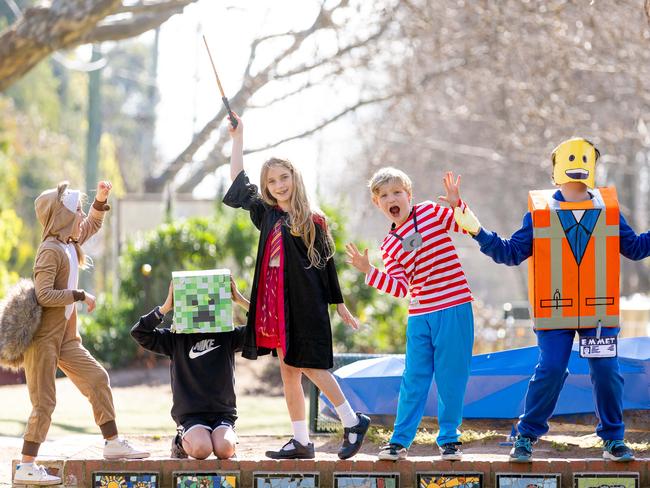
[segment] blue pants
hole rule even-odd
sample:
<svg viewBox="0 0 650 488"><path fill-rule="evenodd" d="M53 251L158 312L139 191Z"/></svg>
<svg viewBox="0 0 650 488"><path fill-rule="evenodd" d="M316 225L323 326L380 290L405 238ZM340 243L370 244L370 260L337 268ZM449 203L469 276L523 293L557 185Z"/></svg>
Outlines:
<svg viewBox="0 0 650 488"><path fill-rule="evenodd" d="M473 315L471 303L466 303L457 306L423 315L412 316L408 318L405 368L401 383L393 435L390 442L409 447L415 437L418 426L422 417L434 374L438 392L438 418L440 430L437 439L439 445L458 441L459 433L458 428L462 421L462 412L465 392L470 370L474 331Z"/></svg>
<svg viewBox="0 0 650 488"><path fill-rule="evenodd" d="M529 384L525 399L525 408L518 425L518 433L535 440L549 431L548 420L552 414L565 381L569 373L567 367L574 337L577 331L581 337L596 336L596 328L577 330L541 330L536 332L540 351L539 361ZM600 420L595 433L604 440L624 439L623 404L622 398L624 381L619 369L618 357L588 359L596 406L596 415ZM618 334L620 328L601 328L601 337L612 337Z"/></svg>

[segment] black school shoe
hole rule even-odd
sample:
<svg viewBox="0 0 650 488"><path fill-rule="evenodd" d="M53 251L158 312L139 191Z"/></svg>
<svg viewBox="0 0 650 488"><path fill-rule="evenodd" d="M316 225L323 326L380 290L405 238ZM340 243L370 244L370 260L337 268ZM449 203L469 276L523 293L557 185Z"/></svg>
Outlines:
<svg viewBox="0 0 650 488"><path fill-rule="evenodd" d="M274 459L315 459L314 445L310 442L306 446L291 438L279 451L266 451L265 455L269 458ZM288 446L293 446L289 449L283 449Z"/></svg>
<svg viewBox="0 0 650 488"><path fill-rule="evenodd" d="M171 452L170 457L173 459L187 459L188 455L185 451L182 445L182 439L180 434L177 434L172 440Z"/></svg>
<svg viewBox="0 0 650 488"><path fill-rule="evenodd" d="M371 422L369 417L357 411L356 413L359 420L358 424L350 428L344 428L344 439L341 447L338 452L338 457L341 459L347 459L355 455L360 449L365 435ZM349 442L349 434L353 433L357 435L356 442L353 443Z"/></svg>

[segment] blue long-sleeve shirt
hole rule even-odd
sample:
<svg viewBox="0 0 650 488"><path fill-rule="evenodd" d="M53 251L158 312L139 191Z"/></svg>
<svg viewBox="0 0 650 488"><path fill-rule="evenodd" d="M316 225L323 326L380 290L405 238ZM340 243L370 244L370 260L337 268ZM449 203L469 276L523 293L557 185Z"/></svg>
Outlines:
<svg viewBox="0 0 650 488"><path fill-rule="evenodd" d="M504 239L495 233L482 228L474 238L480 245L480 251L491 257L495 262L512 266L517 265L529 258L532 254L533 236L533 227L531 213L527 212L523 219L522 227L513 234L510 239ZM620 246L620 253L631 260L640 260L650 256L650 231L639 235L628 225L624 217L620 214L619 230ZM553 198L559 201L566 201L560 190L554 193Z"/></svg>

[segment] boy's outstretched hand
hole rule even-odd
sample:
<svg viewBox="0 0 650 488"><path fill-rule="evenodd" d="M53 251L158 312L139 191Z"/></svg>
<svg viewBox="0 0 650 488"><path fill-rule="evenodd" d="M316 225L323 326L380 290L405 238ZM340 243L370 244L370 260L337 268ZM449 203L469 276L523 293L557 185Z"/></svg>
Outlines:
<svg viewBox="0 0 650 488"><path fill-rule="evenodd" d="M357 320L347 308L344 303L339 303L341 304L337 304L337 312L345 324L349 326L354 329L358 329L359 325Z"/></svg>
<svg viewBox="0 0 650 488"><path fill-rule="evenodd" d="M460 203L460 185L461 177L459 174L455 179L452 171L446 173L445 177L443 179L443 183L445 188L446 194L445 196L439 196L437 200L443 201L449 204L452 208L456 208Z"/></svg>
<svg viewBox="0 0 650 488"><path fill-rule="evenodd" d="M371 269L368 256L368 249L366 249L362 255L353 243L348 243L346 246L346 253L348 257L346 262L365 274L367 274Z"/></svg>
<svg viewBox="0 0 650 488"><path fill-rule="evenodd" d="M160 306L160 310L163 315L165 315L170 311L172 310L174 306L173 289L173 283L174 282L170 281L168 295L163 305Z"/></svg>
<svg viewBox="0 0 650 488"><path fill-rule="evenodd" d="M475 236L479 233L481 229L481 225L478 219L469 207L466 207L463 211L458 207L454 209L454 218L457 224L464 230L473 236Z"/></svg>

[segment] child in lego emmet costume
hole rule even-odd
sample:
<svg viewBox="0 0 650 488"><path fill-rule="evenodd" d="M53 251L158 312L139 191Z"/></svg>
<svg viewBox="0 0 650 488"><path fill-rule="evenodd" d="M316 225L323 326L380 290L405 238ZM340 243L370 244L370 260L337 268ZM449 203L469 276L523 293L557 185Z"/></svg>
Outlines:
<svg viewBox="0 0 650 488"><path fill-rule="evenodd" d="M458 224L472 234L479 243L482 251L498 263L517 265L529 258L529 295L540 356L526 395L524 411L518 425L519 435L509 456L515 462L530 462L532 455L532 443L548 431L548 420L551 416L568 373L567 366L576 329L580 337L616 337L619 331L619 253L632 260L641 260L650 255L650 231L638 236L630 227L619 210L615 187L594 189L594 169L600 152L588 141L579 137L562 142L552 153L553 179L559 190L531 191L529 195L529 211L524 217L522 227L508 239L502 239L496 234L481 228L479 221L469 210L454 212ZM622 411L623 380L616 355L610 357L588 357L598 419L597 434L604 442L603 458L618 461L630 461L635 457L624 441L624 425Z"/></svg>
<svg viewBox="0 0 650 488"><path fill-rule="evenodd" d="M34 267L34 284L37 301L42 308L42 321L24 355L25 373L32 409L25 429L21 463L17 467L13 483L36 485L61 484L61 478L47 474L45 469L34 462L41 443L45 440L56 403L55 377L58 366L88 399L92 406L95 420L106 440L103 454L107 458L146 458L150 453L134 449L124 440L118 439L113 401L107 373L82 345L77 326L76 302L86 302L90 313L95 308L95 297L86 291L77 289L79 269L84 267L86 260L81 245L99 230L108 207L106 203L111 187L110 183L102 181L97 185L97 196L86 217L81 205L81 193L77 190L69 190L67 182L60 183L57 188L45 191L34 201L37 218L43 227L42 242L37 251Z"/></svg>

